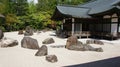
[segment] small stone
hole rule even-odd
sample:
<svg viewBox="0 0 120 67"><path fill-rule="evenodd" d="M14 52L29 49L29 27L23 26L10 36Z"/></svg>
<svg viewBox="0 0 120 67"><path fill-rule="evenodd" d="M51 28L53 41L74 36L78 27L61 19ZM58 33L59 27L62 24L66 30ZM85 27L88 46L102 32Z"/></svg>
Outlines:
<svg viewBox="0 0 120 67"><path fill-rule="evenodd" d="M48 51L47 46L43 45L42 47L38 49L37 54L36 52L35 56L44 56L48 54Z"/></svg>
<svg viewBox="0 0 120 67"><path fill-rule="evenodd" d="M23 30L19 30L18 34L20 35L24 34Z"/></svg>
<svg viewBox="0 0 120 67"><path fill-rule="evenodd" d="M27 26L25 30L25 31L24 35L27 36L32 36L33 34L33 29L29 26Z"/></svg>
<svg viewBox="0 0 120 67"><path fill-rule="evenodd" d="M46 58L47 61L53 63L57 62L58 60L56 55L47 55Z"/></svg>
<svg viewBox="0 0 120 67"><path fill-rule="evenodd" d="M45 44L51 44L55 42L53 38L49 38L45 39L42 43Z"/></svg>

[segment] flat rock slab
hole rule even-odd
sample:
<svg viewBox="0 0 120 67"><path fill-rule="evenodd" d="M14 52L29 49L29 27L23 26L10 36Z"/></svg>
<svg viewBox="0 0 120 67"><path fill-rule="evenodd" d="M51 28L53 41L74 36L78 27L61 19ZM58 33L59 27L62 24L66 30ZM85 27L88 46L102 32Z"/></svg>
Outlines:
<svg viewBox="0 0 120 67"><path fill-rule="evenodd" d="M100 48L95 48L87 44L78 44L76 45L72 45L67 48L67 49L77 51L94 51L99 52L103 52L103 50L100 46Z"/></svg>
<svg viewBox="0 0 120 67"><path fill-rule="evenodd" d="M0 43L0 47L4 48L7 47L12 47L18 45L18 41L10 38L5 38L1 39Z"/></svg>

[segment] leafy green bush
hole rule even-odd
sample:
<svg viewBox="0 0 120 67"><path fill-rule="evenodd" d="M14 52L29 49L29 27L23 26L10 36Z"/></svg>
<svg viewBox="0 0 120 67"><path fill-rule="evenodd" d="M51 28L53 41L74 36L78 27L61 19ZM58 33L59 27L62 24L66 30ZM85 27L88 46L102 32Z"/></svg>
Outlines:
<svg viewBox="0 0 120 67"><path fill-rule="evenodd" d="M0 26L0 29L5 32L6 31L4 27L2 26Z"/></svg>

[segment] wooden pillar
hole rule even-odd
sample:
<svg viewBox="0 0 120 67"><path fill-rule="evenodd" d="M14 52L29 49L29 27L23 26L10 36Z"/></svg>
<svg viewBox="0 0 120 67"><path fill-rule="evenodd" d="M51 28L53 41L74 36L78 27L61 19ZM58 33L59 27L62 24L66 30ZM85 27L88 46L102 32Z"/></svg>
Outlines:
<svg viewBox="0 0 120 67"><path fill-rule="evenodd" d="M80 25L80 38L81 40L82 32L82 22Z"/></svg>
<svg viewBox="0 0 120 67"><path fill-rule="evenodd" d="M120 18L119 14L117 14L118 16L118 28L117 33L117 37L120 38L119 31L120 33Z"/></svg>
<svg viewBox="0 0 120 67"><path fill-rule="evenodd" d="M72 18L72 35L74 35L74 24L75 20L76 19Z"/></svg>
<svg viewBox="0 0 120 67"><path fill-rule="evenodd" d="M65 19L63 19L61 27L62 31L63 29L63 24L65 23Z"/></svg>

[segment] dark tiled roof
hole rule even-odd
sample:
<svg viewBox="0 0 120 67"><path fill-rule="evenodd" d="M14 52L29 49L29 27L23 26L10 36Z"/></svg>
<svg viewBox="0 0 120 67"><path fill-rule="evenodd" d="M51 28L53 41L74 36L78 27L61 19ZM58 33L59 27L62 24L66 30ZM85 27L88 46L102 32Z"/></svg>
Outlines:
<svg viewBox="0 0 120 67"><path fill-rule="evenodd" d="M65 16L75 17L80 18L91 18L90 14L91 15L97 14L101 13L106 12L115 8L120 9L120 0L93 0L89 2L81 5L73 6L64 6L66 5L61 6L57 6L56 9L56 10L53 16L54 16L58 13L60 14L55 17L57 18L61 18L58 16L61 16L63 18Z"/></svg>
<svg viewBox="0 0 120 67"><path fill-rule="evenodd" d="M86 7L91 8L91 9L88 14L95 14L107 11L111 9L116 8L115 4L120 3L120 0L94 0L96 1L89 2L85 4L81 5L77 5L80 7Z"/></svg>
<svg viewBox="0 0 120 67"><path fill-rule="evenodd" d="M68 15L72 17L83 18L92 18L87 14L89 10L88 8L81 8L77 7L65 6L57 6L58 11L64 15Z"/></svg>

